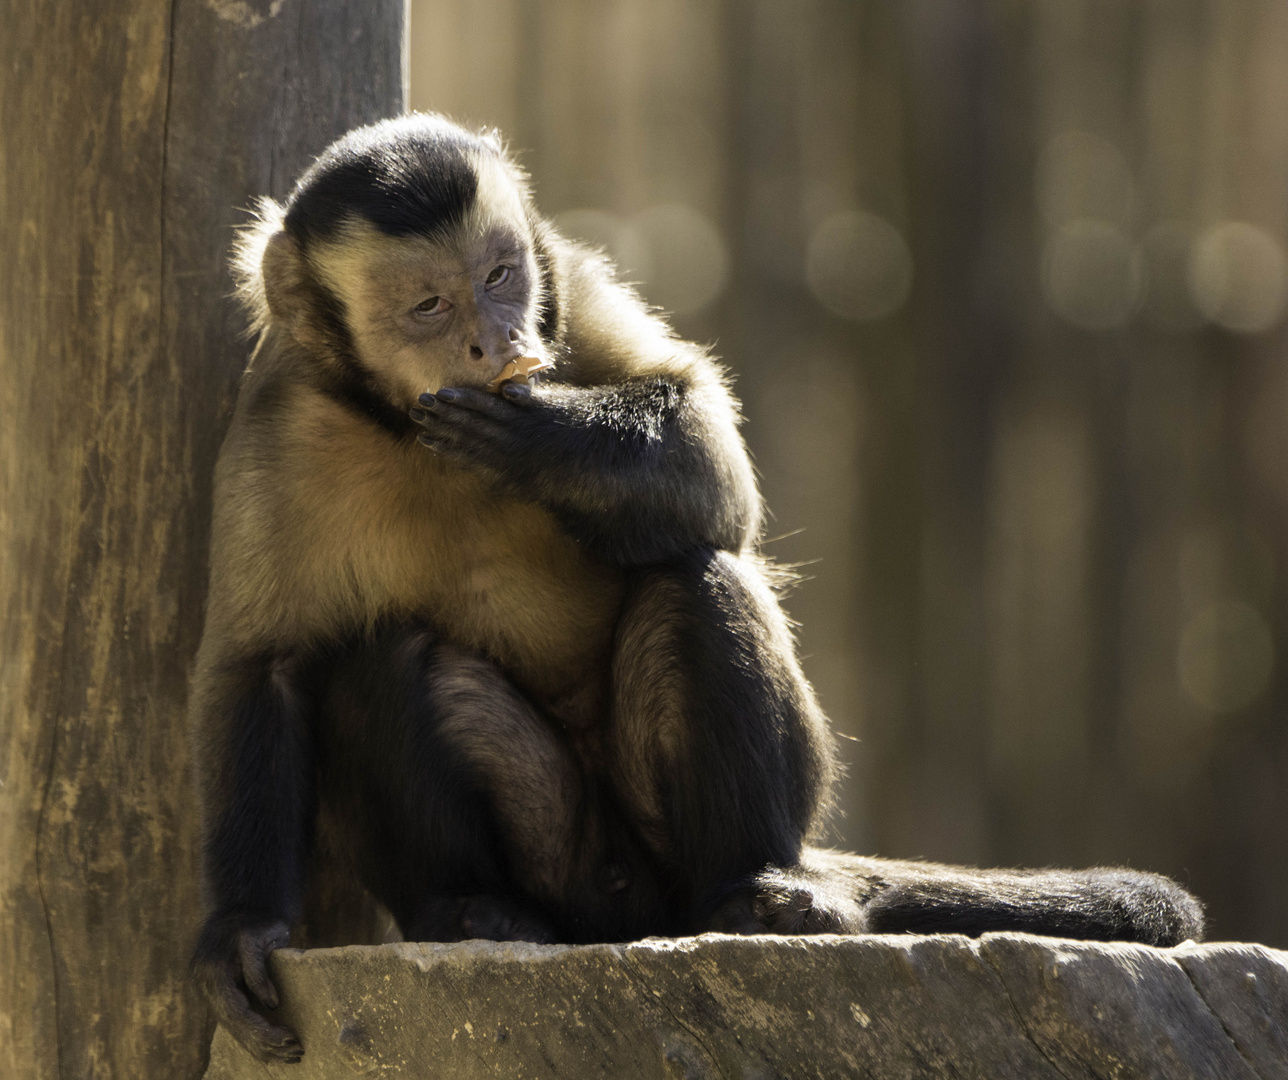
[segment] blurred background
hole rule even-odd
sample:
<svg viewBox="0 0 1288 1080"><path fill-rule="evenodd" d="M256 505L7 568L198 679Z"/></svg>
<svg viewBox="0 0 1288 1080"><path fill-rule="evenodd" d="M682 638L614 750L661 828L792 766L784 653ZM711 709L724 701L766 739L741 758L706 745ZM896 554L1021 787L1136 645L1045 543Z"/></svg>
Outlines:
<svg viewBox="0 0 1288 1080"><path fill-rule="evenodd" d="M787 599L810 676L842 739L849 771L831 841L863 852L995 865L1129 864L1178 876L1208 902L1212 936L1288 946L1288 375L1284 313L1288 292L1288 7L1279 0L651 0L412 0L411 106L501 130L533 177L538 205L570 234L603 245L683 335L710 343L734 373L771 517L765 552L804 575Z"/></svg>

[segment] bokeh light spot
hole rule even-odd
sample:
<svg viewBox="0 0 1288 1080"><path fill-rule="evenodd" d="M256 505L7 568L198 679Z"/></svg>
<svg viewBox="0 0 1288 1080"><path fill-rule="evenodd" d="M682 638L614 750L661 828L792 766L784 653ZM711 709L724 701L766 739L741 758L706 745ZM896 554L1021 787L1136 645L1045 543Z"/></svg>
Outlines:
<svg viewBox="0 0 1288 1080"><path fill-rule="evenodd" d="M883 318L897 311L907 300L913 279L913 261L908 245L898 230L883 218L863 211L846 211L833 214L824 219L811 236L806 255L806 280L813 295L828 310L841 317L858 321L869 321Z"/></svg>
<svg viewBox="0 0 1288 1080"><path fill-rule="evenodd" d="M701 212L685 204L672 203L653 207L635 216L629 223L647 254L647 266L639 268L644 290L650 302L676 314L689 314L705 308L721 294L727 279L728 261L724 242L718 228Z"/></svg>
<svg viewBox="0 0 1288 1080"><path fill-rule="evenodd" d="M563 234L603 249L617 266L622 279L638 284L650 303L676 314L689 314L705 308L720 295L728 278L728 261L725 245L718 229L704 214L682 203L655 206L627 219L599 209L580 208L560 213L553 221Z"/></svg>
<svg viewBox="0 0 1288 1080"><path fill-rule="evenodd" d="M1179 681L1186 694L1199 705L1216 713L1234 712L1252 703L1268 686L1274 662L1274 647L1270 629L1262 615L1246 602L1225 598L1202 609L1185 624L1180 640L1177 659Z"/></svg>
<svg viewBox="0 0 1288 1080"><path fill-rule="evenodd" d="M1109 330L1125 325L1137 305L1141 288L1140 261L1133 244L1117 226L1106 221L1083 219L1067 223L1056 230L1047 241L1042 254L1042 285L1048 304L1060 316L1074 325L1087 330Z"/></svg>
<svg viewBox="0 0 1288 1080"><path fill-rule="evenodd" d="M630 262L639 262L641 244L629 225L619 216L604 210L589 208L578 208L555 215L553 223L561 233L570 238L578 240L605 251L624 276L629 279L631 275L639 272L639 267L631 267Z"/></svg>
<svg viewBox="0 0 1288 1080"><path fill-rule="evenodd" d="M1090 218L1111 221L1123 227L1130 223L1135 200L1135 187L1130 168L1120 151L1107 140L1085 132L1069 131L1057 135L1048 142L1039 158L1036 174L1036 193L1039 210L1049 227L1056 228L1072 220Z"/></svg>
<svg viewBox="0 0 1288 1080"><path fill-rule="evenodd" d="M1268 329L1281 319L1288 294L1288 265L1282 245L1265 230L1246 222L1225 221L1217 224L1204 231L1195 245L1190 264L1189 282L1195 306L1208 318L1227 329L1244 333L1257 333Z"/></svg>

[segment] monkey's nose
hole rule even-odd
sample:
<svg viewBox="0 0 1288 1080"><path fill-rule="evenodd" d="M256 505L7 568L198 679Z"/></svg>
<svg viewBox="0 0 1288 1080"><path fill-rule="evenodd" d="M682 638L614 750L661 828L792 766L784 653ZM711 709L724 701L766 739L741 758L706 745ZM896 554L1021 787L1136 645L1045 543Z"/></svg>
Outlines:
<svg viewBox="0 0 1288 1080"><path fill-rule="evenodd" d="M469 347L469 354L472 361L486 360L489 366L493 366L498 370L507 363L524 354L521 337L513 331L505 338L475 340Z"/></svg>
<svg viewBox="0 0 1288 1080"><path fill-rule="evenodd" d="M502 345L498 342L496 346L479 351L471 350L471 357L476 360L485 359L488 366L492 367L499 371L504 365L517 358L524 355L523 349L513 341Z"/></svg>

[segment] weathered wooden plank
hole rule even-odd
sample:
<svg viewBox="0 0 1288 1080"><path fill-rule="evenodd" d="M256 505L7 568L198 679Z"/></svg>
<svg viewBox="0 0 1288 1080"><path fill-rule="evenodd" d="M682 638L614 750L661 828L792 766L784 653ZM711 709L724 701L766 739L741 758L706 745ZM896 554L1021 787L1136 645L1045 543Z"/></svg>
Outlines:
<svg viewBox="0 0 1288 1080"><path fill-rule="evenodd" d="M217 1036L206 1080L288 1075L299 1080L395 1075L408 1080L541 1077L551 1080L707 1078L860 1077L876 1080L952 1077L974 1080L1100 1080L1129 1076L1190 1080L1276 1080L1288 1075L1280 1050L1288 1011L1288 954L1251 945L1187 946L1172 950L994 934L976 941L957 936L702 938L577 947L473 942L277 952L271 964L283 996L281 1018L299 1033L306 1052L300 1066L263 1067L222 1031ZM1204 980L1186 977L1202 967Z"/></svg>
<svg viewBox="0 0 1288 1080"><path fill-rule="evenodd" d="M197 919L196 822L184 717L188 670L201 625L210 470L244 359L224 259L238 211L259 193L282 193L311 155L346 128L402 109L402 0L353 5L337 0L177 0L172 4L109 0L87 7L11 0L0 7L6 64L0 72L0 247L7 265L0 277L0 818L0 1074L14 1077L189 1076L200 1073L210 1030L204 1011L187 991L184 970Z"/></svg>

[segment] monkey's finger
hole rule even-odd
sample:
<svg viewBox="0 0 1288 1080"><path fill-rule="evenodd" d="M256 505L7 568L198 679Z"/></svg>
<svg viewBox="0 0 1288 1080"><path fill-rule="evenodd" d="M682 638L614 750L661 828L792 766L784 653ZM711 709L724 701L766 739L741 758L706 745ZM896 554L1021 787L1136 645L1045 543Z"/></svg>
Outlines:
<svg viewBox="0 0 1288 1080"><path fill-rule="evenodd" d="M525 383L508 383L501 388L501 394L505 399L517 405L524 406L532 404L533 398L531 387Z"/></svg>
<svg viewBox="0 0 1288 1080"><path fill-rule="evenodd" d="M467 424L479 425L486 422L489 418L482 414L463 409L455 409L444 407L436 407L432 409L417 407L408 411L409 418L418 425L427 429L446 429Z"/></svg>
<svg viewBox="0 0 1288 1080"><path fill-rule="evenodd" d="M512 426L495 422L488 416L465 409L452 408L419 413L412 409L412 418L421 428L416 437L421 444L467 468L480 468L505 474L513 470L514 465L516 433Z"/></svg>
<svg viewBox="0 0 1288 1080"><path fill-rule="evenodd" d="M224 970L207 983L207 995L219 1020L240 1044L262 1061L289 1063L299 1062L303 1049L297 1037L290 1031L272 1023L251 1008L249 1000L237 985L230 971Z"/></svg>
<svg viewBox="0 0 1288 1080"><path fill-rule="evenodd" d="M451 432L427 432L420 432L416 437L417 442L438 454L448 457L459 463L470 466L486 465L486 459L491 457L490 448L478 442L465 443Z"/></svg>
<svg viewBox="0 0 1288 1080"><path fill-rule="evenodd" d="M245 1020L246 1028L239 1041L262 1061L272 1063L298 1063L303 1055L303 1048L297 1037L288 1030L273 1024L257 1013L248 1009Z"/></svg>
<svg viewBox="0 0 1288 1080"><path fill-rule="evenodd" d="M283 922L262 929L241 931L237 937L237 950L244 980L248 988L266 1008L273 1009L278 1006L278 993L267 972L267 957L273 950L289 945L289 929Z"/></svg>
<svg viewBox="0 0 1288 1080"><path fill-rule="evenodd" d="M409 417L423 429L422 433L437 439L447 440L462 451L479 453L504 452L514 439L513 429L506 424L497 422L494 416L464 408L437 408L431 412L414 409L409 412ZM427 445L433 445L421 439Z"/></svg>
<svg viewBox="0 0 1288 1080"><path fill-rule="evenodd" d="M295 1065L304 1054L304 1048L291 1032L268 1021L255 1012L247 1012L246 1030L238 1041L263 1062L280 1062L284 1065Z"/></svg>
<svg viewBox="0 0 1288 1080"><path fill-rule="evenodd" d="M469 388L449 388L440 389L434 396L438 402L501 420L512 418L516 413L508 401L496 395ZM438 410L448 413L450 410Z"/></svg>
<svg viewBox="0 0 1288 1080"><path fill-rule="evenodd" d="M427 445L445 444L450 447L466 447L486 441L486 431L478 429L483 425L462 423L458 418L447 419L437 416L429 416L421 420L416 421L422 429L417 435L418 440Z"/></svg>
<svg viewBox="0 0 1288 1080"><path fill-rule="evenodd" d="M429 430L444 430L468 425L478 428L495 428L499 426L490 422L493 418L482 413L464 409L453 408L435 403L434 406L415 407L408 411L409 418L415 423Z"/></svg>
<svg viewBox="0 0 1288 1080"><path fill-rule="evenodd" d="M417 442L426 447L437 452L450 452L455 446L447 439L427 432L421 432L416 436Z"/></svg>
<svg viewBox="0 0 1288 1080"><path fill-rule="evenodd" d="M279 1000L276 989L267 972L266 957L253 943L248 943L244 936L239 943L239 953L244 981L248 989L263 1006L271 1010L278 1006Z"/></svg>

